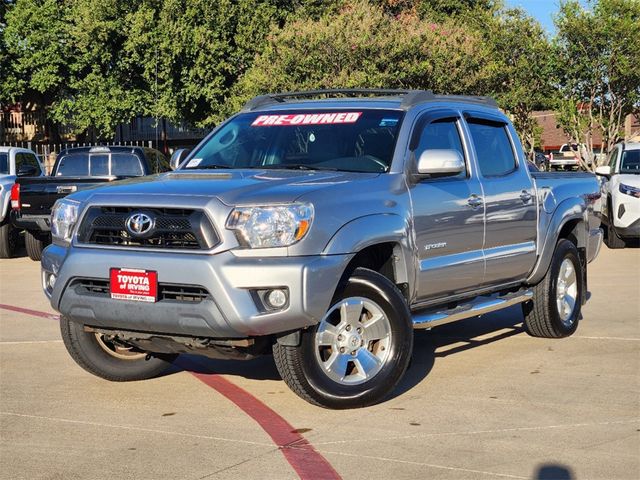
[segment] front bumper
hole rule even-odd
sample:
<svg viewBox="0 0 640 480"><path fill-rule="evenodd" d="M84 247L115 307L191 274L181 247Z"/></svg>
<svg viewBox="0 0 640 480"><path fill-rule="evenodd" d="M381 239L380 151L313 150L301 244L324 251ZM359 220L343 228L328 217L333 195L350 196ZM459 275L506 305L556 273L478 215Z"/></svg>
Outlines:
<svg viewBox="0 0 640 480"><path fill-rule="evenodd" d="M636 220L636 221L625 227L616 227L615 230L618 235L623 238L630 239L640 239L640 219Z"/></svg>
<svg viewBox="0 0 640 480"><path fill-rule="evenodd" d="M22 215L15 211L11 211L11 223L17 228L32 231L50 232L51 228L50 223L50 215Z"/></svg>
<svg viewBox="0 0 640 480"><path fill-rule="evenodd" d="M57 276L53 289L44 288L54 308L71 320L95 327L213 338L237 338L266 335L294 330L316 324L327 311L339 280L352 255L339 255L292 257L238 257L229 251L207 256L197 254L75 248L66 248L51 244L44 252L42 260L43 278L50 272ZM72 286L75 279L93 279L108 280L111 267L152 270L158 272L158 283L201 286L211 294L211 298L200 302L183 302L176 300L163 300L153 303L111 299L108 294L100 295L82 293ZM289 303L282 311L266 312L257 305L252 289L287 287L289 291Z"/></svg>

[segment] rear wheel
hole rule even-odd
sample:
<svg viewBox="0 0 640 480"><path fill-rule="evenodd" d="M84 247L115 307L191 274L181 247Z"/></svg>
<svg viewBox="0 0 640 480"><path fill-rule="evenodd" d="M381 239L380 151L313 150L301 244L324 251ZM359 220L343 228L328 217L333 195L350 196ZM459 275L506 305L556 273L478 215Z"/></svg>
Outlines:
<svg viewBox="0 0 640 480"><path fill-rule="evenodd" d="M60 325L62 336L65 346L76 363L85 370L99 377L112 381L131 381L142 380L154 377L165 371L177 355L170 355L154 356L114 342L100 334L85 331L83 325L61 316Z"/></svg>
<svg viewBox="0 0 640 480"><path fill-rule="evenodd" d="M335 297L330 308L318 325L302 332L300 346L274 345L273 351L276 365L283 379L296 394L313 404L336 409L363 407L379 402L394 389L406 369L410 359L413 343L413 333L410 312L402 295L395 285L381 274L370 270L359 268L352 275L343 289Z"/></svg>
<svg viewBox="0 0 640 480"><path fill-rule="evenodd" d="M47 246L49 242L43 240L35 235L29 231L25 231L25 245L29 258L34 261L41 261L43 249Z"/></svg>
<svg viewBox="0 0 640 480"><path fill-rule="evenodd" d="M542 281L533 287L534 293L533 300L522 305L525 319L524 323L527 333L534 337L556 338L565 337L574 333L578 325L580 315L584 284L584 278L582 266L576 246L568 240L560 239L556 246L550 267Z"/></svg>
<svg viewBox="0 0 640 480"><path fill-rule="evenodd" d="M0 258L10 258L14 256L17 249L19 236L19 232L10 222L7 217L0 225Z"/></svg>

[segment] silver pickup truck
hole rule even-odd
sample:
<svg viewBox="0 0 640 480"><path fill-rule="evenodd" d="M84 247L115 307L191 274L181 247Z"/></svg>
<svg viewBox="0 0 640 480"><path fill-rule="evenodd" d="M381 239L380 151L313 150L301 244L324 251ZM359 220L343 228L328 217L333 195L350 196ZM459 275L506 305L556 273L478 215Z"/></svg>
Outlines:
<svg viewBox="0 0 640 480"><path fill-rule="evenodd" d="M41 283L54 308L61 313L61 330L66 347L75 361L89 372L112 381L139 380L158 374L180 353L194 353L217 358L245 358L272 352L282 379L304 400L329 408L362 407L379 401L392 391L410 363L414 331L522 304L525 328L533 336L552 338L568 336L576 330L587 291L587 264L597 256L602 240L599 184L592 174L530 173L517 135L508 119L489 98L434 95L431 91L342 90L265 95L249 101L241 112L220 125L191 152L176 171L76 193L58 201L52 212L53 244L44 251Z"/></svg>

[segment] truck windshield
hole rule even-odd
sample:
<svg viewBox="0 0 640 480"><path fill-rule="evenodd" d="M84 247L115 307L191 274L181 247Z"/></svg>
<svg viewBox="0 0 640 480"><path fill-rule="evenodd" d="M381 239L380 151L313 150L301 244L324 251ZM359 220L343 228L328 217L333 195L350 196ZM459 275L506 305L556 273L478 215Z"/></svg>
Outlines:
<svg viewBox="0 0 640 480"><path fill-rule="evenodd" d="M357 111L337 108L329 110L313 110L240 114L223 126L194 152L184 168L189 169L216 168L261 168L315 170L336 170L362 172L385 172L389 170L403 112L392 110L363 110Z"/></svg>
<svg viewBox="0 0 640 480"><path fill-rule="evenodd" d="M8 174L9 172L9 168L8 155L5 153L0 153L0 174Z"/></svg>
<svg viewBox="0 0 640 480"><path fill-rule="evenodd" d="M640 150L628 150L623 152L621 163L620 173L633 174L640 174Z"/></svg>
<svg viewBox="0 0 640 480"><path fill-rule="evenodd" d="M136 155L125 153L97 153L93 154L83 153L77 153L65 155L59 161L56 171L55 176L143 176L143 168L140 159Z"/></svg>

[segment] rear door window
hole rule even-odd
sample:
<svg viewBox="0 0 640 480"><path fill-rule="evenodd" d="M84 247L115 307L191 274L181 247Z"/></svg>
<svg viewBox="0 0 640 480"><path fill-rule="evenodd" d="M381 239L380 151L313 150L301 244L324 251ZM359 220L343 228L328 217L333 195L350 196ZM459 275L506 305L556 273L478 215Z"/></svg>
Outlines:
<svg viewBox="0 0 640 480"><path fill-rule="evenodd" d="M506 175L516 170L516 158L508 135L506 129L506 124L482 119L472 119L468 120L469 129L475 149L479 167L481 174L486 177Z"/></svg>

